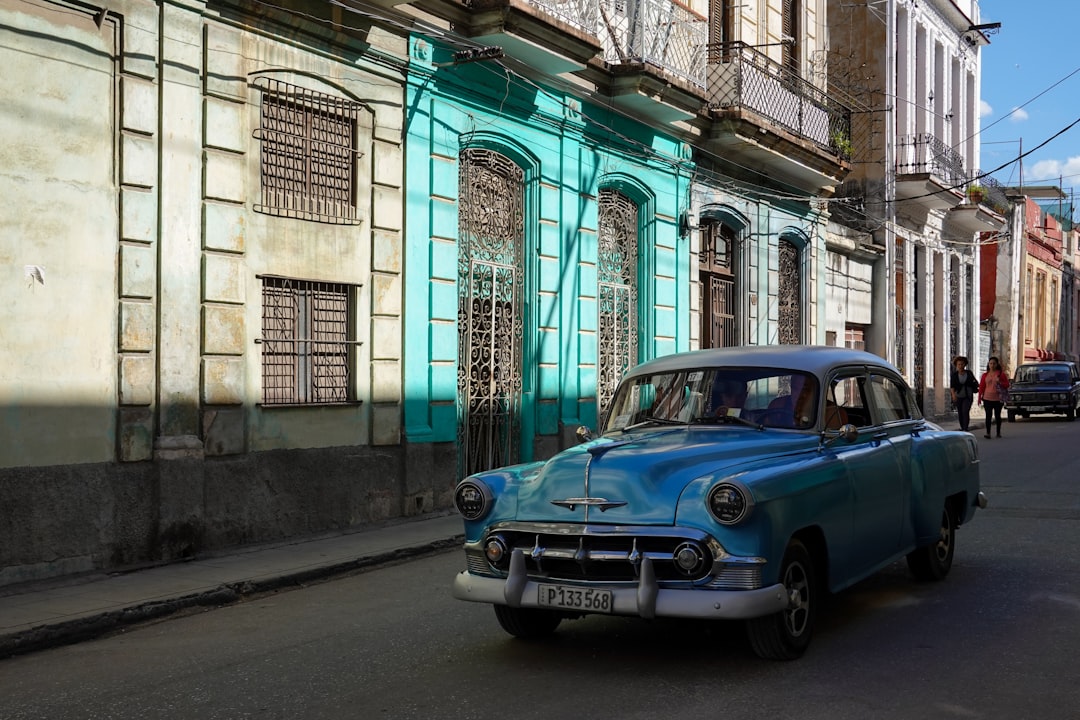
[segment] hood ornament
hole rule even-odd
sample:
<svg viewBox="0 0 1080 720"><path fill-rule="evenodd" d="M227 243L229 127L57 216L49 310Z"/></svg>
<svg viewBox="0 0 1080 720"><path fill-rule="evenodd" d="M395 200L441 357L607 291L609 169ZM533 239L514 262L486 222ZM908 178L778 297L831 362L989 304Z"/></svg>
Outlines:
<svg viewBox="0 0 1080 720"><path fill-rule="evenodd" d="M597 507L602 513L610 509L627 505L627 501L609 500L604 498L580 497L578 498L569 498L562 500L551 501L551 504L562 507L565 507L572 511L579 505L590 507Z"/></svg>

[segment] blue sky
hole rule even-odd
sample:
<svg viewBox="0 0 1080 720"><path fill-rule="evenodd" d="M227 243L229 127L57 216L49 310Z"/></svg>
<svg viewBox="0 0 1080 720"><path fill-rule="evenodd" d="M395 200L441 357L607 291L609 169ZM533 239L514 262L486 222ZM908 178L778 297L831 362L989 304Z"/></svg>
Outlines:
<svg viewBox="0 0 1080 720"><path fill-rule="evenodd" d="M984 172L992 170L1041 144L1080 118L1080 53L1076 52L1080 22L1080 2L1075 0L980 0L981 23L1002 22L1001 30L989 37L991 44L982 48L981 123L982 127L980 169ZM1080 187L1080 127L1080 123L1023 159L1023 184L1057 185L1059 175L1066 194ZM1020 166L1015 162L992 174L1004 185L1017 185L1020 179Z"/></svg>

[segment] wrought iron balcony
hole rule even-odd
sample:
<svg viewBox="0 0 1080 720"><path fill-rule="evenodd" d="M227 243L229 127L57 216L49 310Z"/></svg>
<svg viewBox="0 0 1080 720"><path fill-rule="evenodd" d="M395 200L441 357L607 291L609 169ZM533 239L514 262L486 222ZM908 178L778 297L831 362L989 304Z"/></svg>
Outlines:
<svg viewBox="0 0 1080 720"><path fill-rule="evenodd" d="M715 110L750 110L786 130L812 142L820 148L846 160L851 157L851 110L819 88L764 53L742 42L708 44L707 73L707 90L711 108Z"/></svg>
<svg viewBox="0 0 1080 720"><path fill-rule="evenodd" d="M941 180L947 186L961 190L968 184L968 177L964 170L964 165L962 156L934 135L925 133L900 137L896 149L896 172L898 176L926 174Z"/></svg>
<svg viewBox="0 0 1080 720"><path fill-rule="evenodd" d="M980 183L985 189L985 199L984 203L1000 214L1008 212L1010 204L1004 188L995 178L987 176L982 178L982 172L977 170L973 174L974 182Z"/></svg>
<svg viewBox="0 0 1080 720"><path fill-rule="evenodd" d="M591 2L595 7L596 19L596 33L604 49L604 60L614 66L632 64L650 63L696 87L704 89L706 80L705 59L708 36L708 24L707 19L670 0L569 0L568 5L580 5L582 12L588 16L584 6ZM547 12L555 12L552 7L560 7L559 0L529 0Z"/></svg>
<svg viewBox="0 0 1080 720"><path fill-rule="evenodd" d="M528 0L529 4L564 23L574 28L590 35L596 35L600 17L599 8L600 0Z"/></svg>

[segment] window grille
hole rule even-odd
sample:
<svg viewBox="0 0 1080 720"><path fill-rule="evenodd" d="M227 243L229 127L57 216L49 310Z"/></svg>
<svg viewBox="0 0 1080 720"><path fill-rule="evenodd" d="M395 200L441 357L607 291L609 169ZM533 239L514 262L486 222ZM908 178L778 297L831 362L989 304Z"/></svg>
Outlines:
<svg viewBox="0 0 1080 720"><path fill-rule="evenodd" d="M350 368L353 363L353 349L357 343L352 336L353 288L349 285L264 276L262 280L262 336L259 341L262 346L263 405L325 404L345 403L353 400Z"/></svg>
<svg viewBox="0 0 1080 720"><path fill-rule="evenodd" d="M255 134L261 141L260 160L261 204L254 209L265 214L337 224L359 224L356 202L356 160L360 153L356 150L357 118L362 104L263 77L260 126Z"/></svg>

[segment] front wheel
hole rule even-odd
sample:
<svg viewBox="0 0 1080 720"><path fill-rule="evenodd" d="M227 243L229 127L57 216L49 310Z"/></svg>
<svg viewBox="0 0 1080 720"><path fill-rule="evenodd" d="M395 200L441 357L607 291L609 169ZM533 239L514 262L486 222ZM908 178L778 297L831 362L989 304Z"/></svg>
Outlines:
<svg viewBox="0 0 1080 720"><path fill-rule="evenodd" d="M1007 418L1009 423L1015 422L1017 411L1010 409L1007 412Z"/></svg>
<svg viewBox="0 0 1080 720"><path fill-rule="evenodd" d="M951 569L955 548L955 537L956 525L947 507L943 512L937 541L928 545L917 548L907 555L907 562L912 573L920 580L937 581L944 579Z"/></svg>
<svg viewBox="0 0 1080 720"><path fill-rule="evenodd" d="M1071 421L1075 420L1076 412L1074 407L1069 407L1066 412L1066 416L1067 420Z"/></svg>
<svg viewBox="0 0 1080 720"><path fill-rule="evenodd" d="M814 567L808 550L800 541L793 539L786 549L780 573L780 580L790 601L788 608L772 615L748 620L746 624L748 638L755 653L761 658L771 660L793 660L801 656L809 646L814 625L818 592Z"/></svg>
<svg viewBox="0 0 1080 720"><path fill-rule="evenodd" d="M525 608L515 608L503 605L494 605L495 615L502 628L509 634L522 639L533 639L547 636L553 633L561 622L563 616L553 611Z"/></svg>

